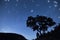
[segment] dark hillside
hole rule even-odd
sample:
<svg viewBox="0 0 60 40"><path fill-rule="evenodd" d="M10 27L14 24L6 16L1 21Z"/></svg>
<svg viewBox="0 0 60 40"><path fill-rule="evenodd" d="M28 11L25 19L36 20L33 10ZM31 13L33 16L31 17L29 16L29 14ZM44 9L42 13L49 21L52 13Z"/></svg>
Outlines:
<svg viewBox="0 0 60 40"><path fill-rule="evenodd" d="M0 33L0 40L25 40L27 39L23 36L18 34L12 33Z"/></svg>

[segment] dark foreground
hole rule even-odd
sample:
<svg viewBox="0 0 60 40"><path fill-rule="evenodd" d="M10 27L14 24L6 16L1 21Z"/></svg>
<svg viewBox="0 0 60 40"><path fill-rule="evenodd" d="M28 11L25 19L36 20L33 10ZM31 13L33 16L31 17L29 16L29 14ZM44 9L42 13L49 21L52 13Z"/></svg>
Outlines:
<svg viewBox="0 0 60 40"><path fill-rule="evenodd" d="M41 35L40 37L35 39L36 40L60 40L60 25L57 27L56 28L54 31L49 32L46 34Z"/></svg>
<svg viewBox="0 0 60 40"><path fill-rule="evenodd" d="M26 38L24 36L13 33L0 33L0 40L26 40Z"/></svg>

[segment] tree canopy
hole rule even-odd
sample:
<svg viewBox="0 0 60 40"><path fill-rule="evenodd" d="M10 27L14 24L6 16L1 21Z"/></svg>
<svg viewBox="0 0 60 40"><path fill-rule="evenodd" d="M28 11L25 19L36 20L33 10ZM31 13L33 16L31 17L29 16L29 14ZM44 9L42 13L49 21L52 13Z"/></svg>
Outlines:
<svg viewBox="0 0 60 40"><path fill-rule="evenodd" d="M57 23L55 22L54 22L52 18L44 16L41 16L37 15L36 17L30 16L28 18L26 23L28 28L29 26L32 30L33 28L33 31L37 31L36 36L37 34L37 38L40 38L38 37L43 34L41 32L42 30L44 35L46 30L47 32L48 27L51 27L55 25Z"/></svg>

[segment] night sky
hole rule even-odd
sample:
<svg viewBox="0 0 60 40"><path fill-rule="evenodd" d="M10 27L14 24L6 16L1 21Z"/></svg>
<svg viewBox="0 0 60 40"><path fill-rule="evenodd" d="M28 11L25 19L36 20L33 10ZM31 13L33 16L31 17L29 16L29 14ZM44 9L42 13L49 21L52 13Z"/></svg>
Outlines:
<svg viewBox="0 0 60 40"><path fill-rule="evenodd" d="M20 34L24 36L28 39L30 40L35 38L36 36L35 37L35 32L34 32L29 28L26 26L26 21L29 15L30 16L34 16L38 15L45 16L53 18L53 20L57 23L59 23L60 21L60 0L0 0L0 32L10 32ZM52 29L53 28L49 28L48 31L51 31Z"/></svg>

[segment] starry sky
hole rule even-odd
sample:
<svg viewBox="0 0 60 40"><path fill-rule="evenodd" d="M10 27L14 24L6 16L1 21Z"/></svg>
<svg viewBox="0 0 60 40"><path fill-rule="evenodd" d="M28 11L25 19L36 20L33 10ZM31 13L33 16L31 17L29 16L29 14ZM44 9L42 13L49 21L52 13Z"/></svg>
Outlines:
<svg viewBox="0 0 60 40"><path fill-rule="evenodd" d="M24 36L29 40L33 39L37 36L35 36L35 32L34 32L29 28L26 26L26 21L29 15L30 16L34 16L38 15L45 16L53 18L53 20L57 23L59 23L60 21L60 0L0 0L0 32L10 32L20 34ZM47 30L50 31L51 31L51 27L50 29Z"/></svg>

